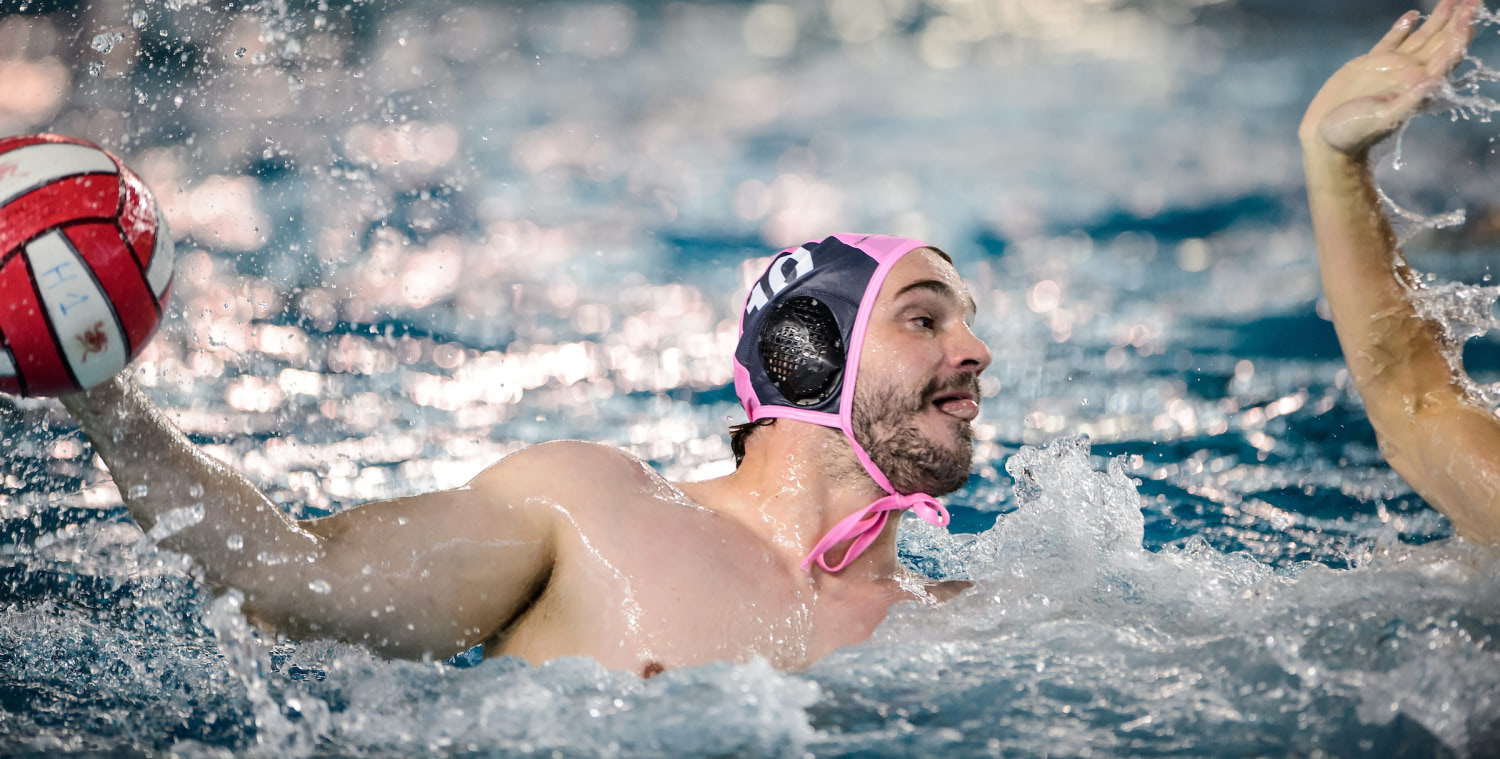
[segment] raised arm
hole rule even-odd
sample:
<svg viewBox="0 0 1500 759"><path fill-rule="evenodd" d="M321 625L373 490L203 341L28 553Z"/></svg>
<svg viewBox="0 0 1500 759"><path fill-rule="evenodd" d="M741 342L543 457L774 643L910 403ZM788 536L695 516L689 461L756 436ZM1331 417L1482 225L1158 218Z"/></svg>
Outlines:
<svg viewBox="0 0 1500 759"><path fill-rule="evenodd" d="M1322 280L1344 356L1387 461L1424 499L1447 515L1462 536L1500 544L1500 422L1464 390L1460 371L1443 356L1441 326L1418 317L1410 292L1421 286L1408 271L1377 194L1369 163L1369 148L1403 124L1464 57L1479 0L1443 0L1420 27L1415 10L1402 16L1371 52L1350 62L1330 78L1309 107L1299 131Z"/></svg>
<svg viewBox="0 0 1500 759"><path fill-rule="evenodd" d="M181 528L160 540L161 546L193 556L214 589L236 588L245 594L245 611L254 621L294 634L313 634L363 643L384 654L412 658L447 656L488 639L520 615L546 582L553 560L553 511L522 496L541 484L527 481L543 468L525 465L525 453L503 460L460 489L364 505L328 518L301 523L292 520L240 474L199 450L123 375L86 392L62 398L110 470L131 514L144 530Z"/></svg>

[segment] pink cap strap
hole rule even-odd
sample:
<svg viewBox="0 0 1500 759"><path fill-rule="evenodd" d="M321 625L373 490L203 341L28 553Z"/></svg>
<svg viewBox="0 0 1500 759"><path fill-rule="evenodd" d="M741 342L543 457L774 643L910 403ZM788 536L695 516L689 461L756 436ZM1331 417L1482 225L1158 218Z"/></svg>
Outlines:
<svg viewBox="0 0 1500 759"><path fill-rule="evenodd" d="M809 572L814 561L828 572L838 572L861 554L879 537L892 513L910 509L920 518L933 525L946 526L950 520L949 512L933 497L924 493L888 495L849 515L835 525L817 544L801 563L802 571ZM837 566L829 566L825 554L842 542L854 540Z"/></svg>

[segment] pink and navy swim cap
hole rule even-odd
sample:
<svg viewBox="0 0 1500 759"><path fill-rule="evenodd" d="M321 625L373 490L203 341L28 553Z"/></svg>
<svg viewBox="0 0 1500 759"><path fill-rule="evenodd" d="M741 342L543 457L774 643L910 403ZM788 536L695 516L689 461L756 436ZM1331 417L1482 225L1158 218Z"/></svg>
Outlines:
<svg viewBox="0 0 1500 759"><path fill-rule="evenodd" d="M752 286L742 314L734 368L735 390L751 421L769 418L785 418L842 430L870 478L890 495L847 517L825 536L801 564L806 572L815 561L827 571L839 571L867 548L879 535L891 512L909 508L930 523L947 525L948 513L931 495L897 493L852 433L852 409L860 355L875 300L890 270L907 253L929 245L914 239L880 235L838 234L781 251ZM824 553L851 538L853 542L838 565L828 566Z"/></svg>

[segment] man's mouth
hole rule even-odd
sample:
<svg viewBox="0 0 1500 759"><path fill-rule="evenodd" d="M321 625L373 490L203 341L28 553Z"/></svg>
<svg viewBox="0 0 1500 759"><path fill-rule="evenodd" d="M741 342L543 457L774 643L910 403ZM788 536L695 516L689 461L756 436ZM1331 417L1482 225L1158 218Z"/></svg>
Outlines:
<svg viewBox="0 0 1500 759"><path fill-rule="evenodd" d="M977 417L980 408L979 399L973 394L967 391L952 391L940 394L933 401L933 405L943 413L964 421L971 421Z"/></svg>

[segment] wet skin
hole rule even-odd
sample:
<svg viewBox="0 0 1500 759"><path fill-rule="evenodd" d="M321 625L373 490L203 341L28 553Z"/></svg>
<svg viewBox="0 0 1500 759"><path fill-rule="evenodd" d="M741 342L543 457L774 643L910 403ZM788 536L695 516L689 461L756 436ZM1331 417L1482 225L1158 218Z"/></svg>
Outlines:
<svg viewBox="0 0 1500 759"><path fill-rule="evenodd" d="M535 663L579 653L595 658L608 667L646 673L653 669L760 656L782 669L801 669L838 646L865 640L885 616L891 603L906 600L936 602L921 578L898 576L881 582L817 583L756 530L735 516L698 503L687 493L708 494L709 487L671 484L617 448L566 441L534 448L528 458L565 460L584 465L596 475L588 481L558 486L545 496L558 515L553 570L545 588L515 623L486 643L486 655L513 653Z"/></svg>
<svg viewBox="0 0 1500 759"><path fill-rule="evenodd" d="M514 654L536 663L572 654L593 657L608 667L649 675L670 667L759 656L784 669L803 668L839 646L865 641L895 602L938 603L962 590L962 583L934 583L905 571L895 559L896 519L867 551L838 574L800 569L802 559L831 526L884 494L861 469L841 432L787 420L755 431L742 466L729 476L698 483L671 484L618 448L570 441L535 446L495 463L463 488L360 506L321 520L293 523L246 479L198 450L127 380L119 379L64 400L104 459L137 522L147 530L169 510L204 501L206 518L161 542L164 547L194 556L212 587L243 592L247 617L265 627L295 635L331 637L361 643L389 656L440 658L483 642L487 654ZM967 289L949 262L923 248L894 265L876 301L861 359L860 393L867 384L912 410L886 422L915 429L936 452L967 456L968 423L978 411L978 399L965 390L990 362L989 350L969 330L975 307Z"/></svg>
<svg viewBox="0 0 1500 759"><path fill-rule="evenodd" d="M1411 294L1425 285L1408 269L1381 204L1370 164L1370 148L1406 123L1464 59L1481 5L1478 0L1441 0L1424 23L1416 10L1403 15L1370 52L1349 62L1328 80L1310 105L1299 130L1309 200L1324 291L1350 373L1387 461L1424 499L1447 516L1460 536L1500 546L1500 422L1483 401L1468 390L1463 370L1445 356L1443 327L1418 315Z"/></svg>
<svg viewBox="0 0 1500 759"><path fill-rule="evenodd" d="M798 563L831 523L809 517L848 513L883 495L848 459L853 455L835 432L780 421L773 435L811 440L752 439L745 462L734 475L702 483L674 485L616 449L565 442L560 453L541 446L524 454L588 461L587 470L601 475L585 483L557 484L551 500L560 515L553 574L538 599L486 649L539 661L583 652L613 667L638 670L761 656L780 668L801 669L837 647L866 640L895 602L937 603L960 591L962 583L932 584L901 569L894 559L894 521L881 542L838 575L802 572ZM931 252L918 251L901 260L882 287L861 359L861 379L913 396L935 377L975 376L990 362L988 351L968 328L974 305L953 267ZM978 398L958 390L927 400L912 422L937 445L957 449L978 409ZM851 505L836 510L817 507L843 497Z"/></svg>

